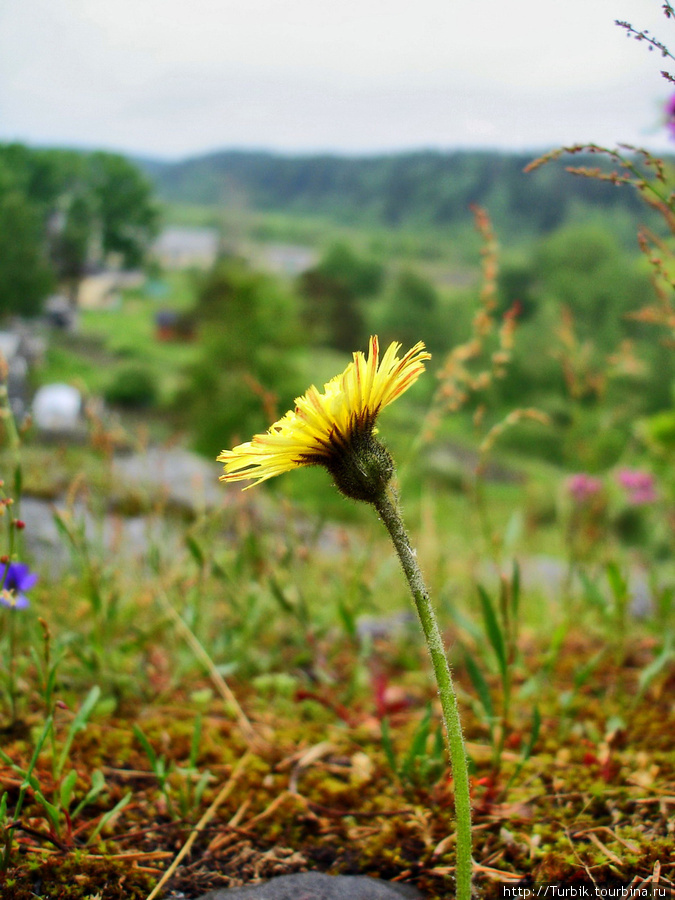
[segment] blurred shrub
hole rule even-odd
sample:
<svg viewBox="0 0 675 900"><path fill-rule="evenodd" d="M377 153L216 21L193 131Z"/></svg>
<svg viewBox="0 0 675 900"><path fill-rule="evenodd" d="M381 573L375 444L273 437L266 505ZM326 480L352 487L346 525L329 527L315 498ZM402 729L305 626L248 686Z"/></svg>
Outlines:
<svg viewBox="0 0 675 900"><path fill-rule="evenodd" d="M566 430L563 442L563 458L566 463L582 468L589 472L599 472L610 468L618 462L629 440L629 435L627 430L609 422L603 422L597 410L589 410L578 415L573 425Z"/></svg>
<svg viewBox="0 0 675 900"><path fill-rule="evenodd" d="M564 398L566 392L564 378L560 360L555 357L553 350L557 343L556 333L560 320L559 311L552 306L543 305L526 321L521 324L519 317L517 331L510 363L503 378L498 383L499 397L508 407L533 404L542 406L542 394L548 398L557 397Z"/></svg>
<svg viewBox="0 0 675 900"><path fill-rule="evenodd" d="M645 421L641 427L649 441L657 446L662 450L668 450L672 451L675 447L675 411L669 410L653 416Z"/></svg>
<svg viewBox="0 0 675 900"><path fill-rule="evenodd" d="M551 483L545 483L531 482L526 489L526 502L525 509L526 523L529 531L543 526L554 525L558 518L558 502L555 490Z"/></svg>
<svg viewBox="0 0 675 900"><path fill-rule="evenodd" d="M315 340L342 351L351 352L367 339L362 305L364 300L373 297L380 289L383 276L383 267L378 261L358 255L348 244L340 242L331 246L317 265L302 274L298 286L300 293L305 300L303 316Z"/></svg>
<svg viewBox="0 0 675 900"><path fill-rule="evenodd" d="M412 346L422 339L432 353L447 351L449 347L449 339L443 340L443 330L440 315L438 293L433 284L412 269L403 269L395 277L386 295L377 325L373 330L381 336L383 347L393 340L400 341L405 349Z"/></svg>
<svg viewBox="0 0 675 900"><path fill-rule="evenodd" d="M54 279L47 262L41 242L42 223L39 208L32 204L18 192L10 192L3 196L0 182L0 316L12 315L33 316L40 312L42 302L54 285Z"/></svg>
<svg viewBox="0 0 675 900"><path fill-rule="evenodd" d="M450 447L437 443L426 448L421 464L424 476L430 480L434 487L453 492L462 493L466 492L470 477L469 469L452 451Z"/></svg>
<svg viewBox="0 0 675 900"><path fill-rule="evenodd" d="M302 343L303 333L299 326L299 300L285 290L272 277L253 271L239 259L222 259L204 276L198 291L195 317L200 334L201 358L187 373L187 386L178 400L179 409L184 412L193 431L197 450L211 456L256 432L263 431L289 407L302 386L297 376L294 352Z"/></svg>
<svg viewBox="0 0 675 900"><path fill-rule="evenodd" d="M501 449L512 451L526 456L533 457L558 465L563 465L565 458L560 428L547 427L535 422L524 420L507 429L500 435L499 444Z"/></svg>
<svg viewBox="0 0 675 900"><path fill-rule="evenodd" d="M133 409L140 409L149 407L156 403L158 396L158 388L157 377L151 370L144 366L130 364L118 370L104 391L105 400L111 404Z"/></svg>
<svg viewBox="0 0 675 900"><path fill-rule="evenodd" d="M636 507L627 506L619 510L612 522L615 533L624 544L632 546L638 546L646 544L650 536L648 524L644 509Z"/></svg>
<svg viewBox="0 0 675 900"><path fill-rule="evenodd" d="M570 309L581 339L591 338L594 344L601 349L613 350L622 337L631 336L636 326L624 317L639 308L651 290L649 278L623 249L610 231L600 225L568 225L555 232L539 244L534 261L534 274L544 301Z"/></svg>
<svg viewBox="0 0 675 900"><path fill-rule="evenodd" d="M498 278L499 308L502 314L516 305L518 312L518 321L523 322L529 320L536 311L538 303L535 280L535 274L531 263L520 260L511 260L502 264L499 271Z"/></svg>

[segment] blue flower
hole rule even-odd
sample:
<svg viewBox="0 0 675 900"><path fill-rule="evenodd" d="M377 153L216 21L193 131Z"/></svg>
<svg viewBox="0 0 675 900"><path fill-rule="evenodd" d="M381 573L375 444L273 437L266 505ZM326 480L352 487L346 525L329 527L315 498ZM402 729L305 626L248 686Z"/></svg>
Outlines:
<svg viewBox="0 0 675 900"><path fill-rule="evenodd" d="M17 609L24 609L29 606L29 601L24 592L30 590L36 583L38 579L37 574L31 572L28 565L23 563L10 563L0 567L0 604L8 608Z"/></svg>

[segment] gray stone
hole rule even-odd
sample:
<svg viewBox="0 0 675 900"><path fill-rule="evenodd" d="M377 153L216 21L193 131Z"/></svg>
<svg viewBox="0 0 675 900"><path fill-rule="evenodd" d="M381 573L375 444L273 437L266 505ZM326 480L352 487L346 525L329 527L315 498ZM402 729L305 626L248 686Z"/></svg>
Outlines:
<svg viewBox="0 0 675 900"><path fill-rule="evenodd" d="M357 618L357 633L361 640L367 640L399 638L415 629L417 624L413 613L405 611L385 616L376 616L362 615Z"/></svg>
<svg viewBox="0 0 675 900"><path fill-rule="evenodd" d="M210 461L181 448L163 449L150 447L143 453L114 459L113 472L115 478L127 484L132 483L164 493L171 502L188 509L199 510L221 505L224 495L223 488L219 484L218 477L222 470L215 460Z"/></svg>
<svg viewBox="0 0 675 900"><path fill-rule="evenodd" d="M417 889L412 886L387 882L365 876L331 876L317 872L305 872L276 877L264 883L234 888L214 890L204 895L198 900L422 900L422 896Z"/></svg>
<svg viewBox="0 0 675 900"><path fill-rule="evenodd" d="M168 553L178 553L183 541L183 532L169 522L154 516L125 517L117 514L104 515L99 519L94 517L83 504L78 503L69 509L74 527L78 529L83 528L90 551L96 556L104 558L113 550L117 560L128 562L145 560L150 546L160 546ZM65 511L67 505L62 498L53 503L39 498L24 496L21 501L21 517L26 523L24 538L29 557L37 563L42 581L55 582L60 580L71 564L72 550L55 523L55 510Z"/></svg>
<svg viewBox="0 0 675 900"><path fill-rule="evenodd" d="M41 386L38 390L33 400L33 418L38 429L42 431L65 433L77 431L82 423L82 397L79 391L71 385L58 383Z"/></svg>

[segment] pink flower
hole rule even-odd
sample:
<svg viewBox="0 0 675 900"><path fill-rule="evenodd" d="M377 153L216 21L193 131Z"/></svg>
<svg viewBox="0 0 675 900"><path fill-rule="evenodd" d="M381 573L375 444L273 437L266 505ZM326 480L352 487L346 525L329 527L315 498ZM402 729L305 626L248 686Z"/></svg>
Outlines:
<svg viewBox="0 0 675 900"><path fill-rule="evenodd" d="M643 505L655 502L657 497L654 478L652 474L643 470L625 468L618 471L616 477L617 481L626 492L628 501L631 505Z"/></svg>
<svg viewBox="0 0 675 900"><path fill-rule="evenodd" d="M675 93L668 100L665 105L666 127L669 132L672 139L675 139Z"/></svg>
<svg viewBox="0 0 675 900"><path fill-rule="evenodd" d="M603 486L601 480L592 476L583 473L579 473L568 477L566 484L567 491L576 503L582 504L601 491Z"/></svg>

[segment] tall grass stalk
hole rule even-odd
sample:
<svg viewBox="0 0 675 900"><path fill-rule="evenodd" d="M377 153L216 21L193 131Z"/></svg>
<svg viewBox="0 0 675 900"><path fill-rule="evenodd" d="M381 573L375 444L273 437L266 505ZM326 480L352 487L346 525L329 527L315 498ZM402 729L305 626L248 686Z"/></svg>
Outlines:
<svg viewBox="0 0 675 900"><path fill-rule="evenodd" d="M256 733L250 721L244 712L236 697L215 665L205 648L185 621L171 603L163 589L158 588L156 592L156 599L180 631L196 657L206 668L213 683L224 702L227 709L233 712L240 728L246 739L252 742L256 740Z"/></svg>

